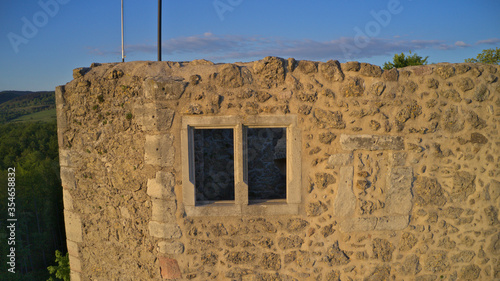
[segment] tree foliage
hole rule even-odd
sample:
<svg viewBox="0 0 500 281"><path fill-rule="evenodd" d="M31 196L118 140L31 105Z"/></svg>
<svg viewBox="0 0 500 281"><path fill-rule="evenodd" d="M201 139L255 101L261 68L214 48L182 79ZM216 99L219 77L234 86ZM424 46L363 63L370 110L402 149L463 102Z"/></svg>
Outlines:
<svg viewBox="0 0 500 281"><path fill-rule="evenodd" d="M0 125L0 183L6 186L8 168L15 168L15 214L17 219L16 228L16 274L8 274L1 280L47 280L48 276L47 266L52 264L54 252L58 249L65 251L65 244L64 225L62 211L62 190L59 173L57 131L56 123L12 123ZM0 237L6 237L7 209L7 189L5 188L0 194ZM7 272L6 254L0 257L0 272ZM0 243L0 253L7 253L7 243Z"/></svg>
<svg viewBox="0 0 500 281"><path fill-rule="evenodd" d="M67 252L65 256L63 256L61 252L57 250L55 252L56 259L55 260L58 265L56 266L51 266L47 267L48 270L51 275L54 274L56 278L61 279L65 281L70 281L70 272L69 257ZM47 281L56 281L56 279L54 279L52 275Z"/></svg>
<svg viewBox="0 0 500 281"><path fill-rule="evenodd" d="M480 54L479 53L475 59L473 58L465 59L465 62L474 63L496 64L500 64L500 48L496 47L498 48L492 49L487 49L483 50Z"/></svg>
<svg viewBox="0 0 500 281"><path fill-rule="evenodd" d="M409 55L407 56L406 57L404 53L394 55L393 62L385 62L383 68L383 69L388 70L394 68L400 68L408 66L417 65L423 65L427 64L427 62L428 56L424 58L423 58L415 53L413 56L411 51L409 51Z"/></svg>

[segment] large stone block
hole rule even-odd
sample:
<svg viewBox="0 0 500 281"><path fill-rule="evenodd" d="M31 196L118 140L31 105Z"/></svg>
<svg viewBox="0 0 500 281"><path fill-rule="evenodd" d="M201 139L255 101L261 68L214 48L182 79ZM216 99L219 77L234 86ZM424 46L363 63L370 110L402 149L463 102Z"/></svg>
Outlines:
<svg viewBox="0 0 500 281"><path fill-rule="evenodd" d="M158 249L160 253L165 254L173 255L182 254L184 251L184 245L181 243L176 241L172 242L163 241L158 243Z"/></svg>
<svg viewBox="0 0 500 281"><path fill-rule="evenodd" d="M387 240L385 239L375 238L374 240L373 238L372 246L373 258L376 259L380 260L384 262L389 262L392 260L393 252L395 248L393 244ZM378 280L380 279L375 279Z"/></svg>
<svg viewBox="0 0 500 281"><path fill-rule="evenodd" d="M364 80L358 77L350 77L343 83L340 89L341 93L344 97L358 97L363 95L365 89L364 88Z"/></svg>
<svg viewBox="0 0 500 281"><path fill-rule="evenodd" d="M67 239L76 242L83 242L82 229L82 225L81 221L80 216L75 213L68 211L64 211L64 215L66 234Z"/></svg>
<svg viewBox="0 0 500 281"><path fill-rule="evenodd" d="M318 71L317 63L312 61L303 60L299 60L298 63L297 69L299 69L302 73L307 74L314 73Z"/></svg>
<svg viewBox="0 0 500 281"><path fill-rule="evenodd" d="M337 195L334 202L334 210L335 216L340 217L345 217L354 215L356 204L356 198L353 191L353 172L354 170L352 166L345 167L340 167L340 174L339 187L337 191Z"/></svg>
<svg viewBox="0 0 500 281"><path fill-rule="evenodd" d="M145 149L145 160L146 164L156 165L164 167L173 166L174 163L175 149L173 145L174 136L167 134L162 135L150 135L146 136Z"/></svg>
<svg viewBox="0 0 500 281"><path fill-rule="evenodd" d="M57 104L56 109L56 117L58 129L62 131L68 129L67 113L67 109L66 106Z"/></svg>
<svg viewBox="0 0 500 281"><path fill-rule="evenodd" d="M395 152L393 154L392 152L391 158L392 162L392 166L405 166L405 164L408 152Z"/></svg>
<svg viewBox="0 0 500 281"><path fill-rule="evenodd" d="M394 216L386 216L377 218L377 223L375 227L375 230L381 230L379 231L388 230L401 230L407 227L409 223L409 215L396 215Z"/></svg>
<svg viewBox="0 0 500 281"><path fill-rule="evenodd" d="M456 173L453 178L453 186L452 190L451 197L454 202L460 202L464 201L472 194L476 191L476 187L475 182L476 177L475 175L465 171L461 171Z"/></svg>
<svg viewBox="0 0 500 281"><path fill-rule="evenodd" d="M488 183L490 196L492 201L494 201L498 198L500 197L500 181L499 181L492 179L491 180L489 185Z"/></svg>
<svg viewBox="0 0 500 281"><path fill-rule="evenodd" d="M424 206L430 205L443 206L447 201L445 190L441 186L441 185L436 178L431 178L422 176L418 176L414 184L413 191L415 195L415 202L417 205Z"/></svg>
<svg viewBox="0 0 500 281"><path fill-rule="evenodd" d="M356 71L356 72L360 70L360 63L356 61L350 61L348 62L342 63L341 66L343 71Z"/></svg>
<svg viewBox="0 0 500 281"><path fill-rule="evenodd" d="M478 280L479 277L481 272L481 268L477 265L473 264L472 264L462 267L459 277L460 275L461 280Z"/></svg>
<svg viewBox="0 0 500 281"><path fill-rule="evenodd" d="M170 201L159 199L154 199L153 197L152 202L152 218L150 218L154 221L163 222L170 222L175 221L175 213L177 208L176 203L175 201Z"/></svg>
<svg viewBox="0 0 500 281"><path fill-rule="evenodd" d="M86 73L90 71L90 68L86 67L81 67L73 70L73 78L75 79L82 78Z"/></svg>
<svg viewBox="0 0 500 281"><path fill-rule="evenodd" d="M340 154L336 154L332 155L328 158L327 167L332 169L337 167L340 166L345 166L352 165L353 161L353 154L351 153L338 153Z"/></svg>
<svg viewBox="0 0 500 281"><path fill-rule="evenodd" d="M67 104L66 103L64 96L66 92L65 90L65 86L61 85L62 86L56 86L55 91L55 93L56 105L61 107Z"/></svg>
<svg viewBox="0 0 500 281"><path fill-rule="evenodd" d="M330 111L319 109L315 109L313 113L313 118L315 119L316 123L319 128L324 128L343 129L346 127L346 123L343 119L343 114L339 111Z"/></svg>
<svg viewBox="0 0 500 281"><path fill-rule="evenodd" d="M285 79L285 64L282 58L274 57L270 57L270 56L258 61L254 62L253 67L253 72L257 74L259 78L261 78L264 85L268 87L272 87L277 85L283 83Z"/></svg>
<svg viewBox="0 0 500 281"><path fill-rule="evenodd" d="M161 274L163 279L169 280L181 278L182 277L180 269L177 260L165 257L159 257L160 269Z"/></svg>
<svg viewBox="0 0 500 281"><path fill-rule="evenodd" d="M331 82L339 82L343 81L345 76L341 69L340 63L336 60L330 60L325 63L319 63L318 67L320 72L321 72L322 76Z"/></svg>
<svg viewBox="0 0 500 281"><path fill-rule="evenodd" d="M333 245L328 248L327 249L324 256L324 261L328 263L329 266L338 266L348 264L350 261L350 259L346 252L339 247L338 241L336 241Z"/></svg>
<svg viewBox="0 0 500 281"><path fill-rule="evenodd" d="M175 113L175 111L165 106L160 105L151 103L152 104L146 104L134 107L134 110L137 122L141 126L144 131L152 131L150 130L164 131L170 129Z"/></svg>
<svg viewBox="0 0 500 281"><path fill-rule="evenodd" d="M66 240L68 252L70 256L78 257L80 256L80 252L79 248L78 243L75 242L70 240Z"/></svg>
<svg viewBox="0 0 500 281"><path fill-rule="evenodd" d="M159 222L158 222L153 221L149 222L149 231L151 236L161 238L170 239L179 238L183 235L182 234L180 227L176 224L163 223Z"/></svg>
<svg viewBox="0 0 500 281"><path fill-rule="evenodd" d="M388 177L387 184L386 211L390 214L408 215L412 208L412 202L413 196L411 190L412 183L413 179L413 171L411 167L393 167L390 171Z"/></svg>
<svg viewBox="0 0 500 281"><path fill-rule="evenodd" d="M227 64L222 67L222 68L218 74L216 75L215 80L216 84L221 87L232 88L240 87L243 86L244 82L240 69L237 65L233 64Z"/></svg>
<svg viewBox="0 0 500 281"><path fill-rule="evenodd" d="M73 163L71 159L71 154L70 150L63 149L59 149L59 162L61 167L67 167L72 166Z"/></svg>
<svg viewBox="0 0 500 281"><path fill-rule="evenodd" d="M378 218L376 217L356 217L358 218L347 219L341 222L340 225L341 229L345 232L371 231L374 230L377 224Z"/></svg>
<svg viewBox="0 0 500 281"><path fill-rule="evenodd" d="M70 256L69 258L69 262L71 270L79 272L83 271L82 270L81 261L78 257Z"/></svg>
<svg viewBox="0 0 500 281"><path fill-rule="evenodd" d="M73 210L73 200L71 195L68 189L63 189L63 199L64 209L67 210Z"/></svg>
<svg viewBox="0 0 500 281"><path fill-rule="evenodd" d="M366 63L361 63L360 66L360 73L365 76L372 77L380 77L382 74L382 69L378 66Z"/></svg>
<svg viewBox="0 0 500 281"><path fill-rule="evenodd" d="M174 175L170 172L158 171L156 174L156 178L148 180L147 185L147 194L152 197L155 198L169 200L175 199L175 195L174 191L175 181Z"/></svg>
<svg viewBox="0 0 500 281"><path fill-rule="evenodd" d="M61 181L63 188L67 189L72 190L76 188L76 181L74 171L72 168L62 167L60 169L60 173Z"/></svg>
<svg viewBox="0 0 500 281"><path fill-rule="evenodd" d="M81 281L81 276L80 272L79 272L72 270L71 269L70 276L70 280L73 281Z"/></svg>
<svg viewBox="0 0 500 281"><path fill-rule="evenodd" d="M376 96L381 96L384 91L386 87L385 83L381 81L380 81L371 85L368 91L368 94Z"/></svg>
<svg viewBox="0 0 500 281"><path fill-rule="evenodd" d="M398 81L399 75L398 69L394 68L390 70L387 70L383 71L382 76L382 78L386 81Z"/></svg>
<svg viewBox="0 0 500 281"><path fill-rule="evenodd" d="M444 65L436 68L435 71L442 79L447 79L455 75L455 68L451 65Z"/></svg>
<svg viewBox="0 0 500 281"><path fill-rule="evenodd" d="M492 254L496 256L500 256L500 233L495 233L491 238L490 242L488 246L488 251L492 253Z"/></svg>
<svg viewBox="0 0 500 281"><path fill-rule="evenodd" d="M147 98L158 100L174 100L179 99L184 92L187 85L187 83L182 81L182 80L171 77L156 77L154 78L149 78L145 80L143 85L146 99Z"/></svg>
<svg viewBox="0 0 500 281"><path fill-rule="evenodd" d="M442 120L444 123L444 129L449 132L451 133L455 133L459 132L463 130L465 126L465 122L464 115L462 114L457 106L450 106L444 113L444 117L443 115ZM471 121L473 121L473 118L471 118Z"/></svg>
<svg viewBox="0 0 500 281"><path fill-rule="evenodd" d="M404 150L404 142L403 137L399 136L392 136L370 135L347 135L343 134L340 138L341 147L345 150L358 150L356 149L373 151L376 150Z"/></svg>
<svg viewBox="0 0 500 281"><path fill-rule="evenodd" d="M56 113L58 130L66 130L68 127L67 116L66 114L67 110L66 101L64 97L65 93L66 93L65 88L64 86L57 86L55 90L56 106ZM61 144L60 147L62 147Z"/></svg>

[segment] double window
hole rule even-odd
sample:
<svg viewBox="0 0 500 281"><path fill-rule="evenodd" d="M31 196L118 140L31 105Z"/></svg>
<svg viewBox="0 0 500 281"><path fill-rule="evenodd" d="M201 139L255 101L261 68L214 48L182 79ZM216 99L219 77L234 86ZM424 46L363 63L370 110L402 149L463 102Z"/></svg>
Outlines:
<svg viewBox="0 0 500 281"><path fill-rule="evenodd" d="M235 116L206 116L202 117L186 116L182 117L182 129L181 138L182 146L183 198L186 214L193 216L209 216L279 214L297 214L301 196L300 134L297 127L297 117L292 115L285 116L255 116L243 118Z"/></svg>

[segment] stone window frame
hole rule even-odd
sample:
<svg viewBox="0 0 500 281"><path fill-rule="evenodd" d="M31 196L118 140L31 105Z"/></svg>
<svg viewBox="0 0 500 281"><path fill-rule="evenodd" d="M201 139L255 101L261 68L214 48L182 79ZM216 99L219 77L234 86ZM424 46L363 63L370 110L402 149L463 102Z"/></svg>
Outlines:
<svg viewBox="0 0 500 281"><path fill-rule="evenodd" d="M184 208L188 216L231 216L254 215L283 215L298 214L301 201L301 136L296 115L286 115L282 116L249 116L245 117L235 116L182 116L181 124L182 191ZM194 138L193 129L233 129L234 161L235 201L218 201L205 205L196 205L194 165ZM261 202L248 201L248 188L247 145L245 128L286 128L286 199L278 199Z"/></svg>

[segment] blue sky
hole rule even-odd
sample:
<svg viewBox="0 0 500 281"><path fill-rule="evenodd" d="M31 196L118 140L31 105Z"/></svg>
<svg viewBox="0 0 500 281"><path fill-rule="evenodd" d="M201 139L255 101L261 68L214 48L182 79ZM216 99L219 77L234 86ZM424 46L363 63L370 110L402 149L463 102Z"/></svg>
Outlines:
<svg viewBox="0 0 500 281"><path fill-rule="evenodd" d="M382 66L385 61L391 61L394 54L411 51L425 57L429 56L429 63L446 62L462 62L467 58L474 57L483 50L500 46L500 1L492 0L465 1L459 0L382 0L378 1L358 0L345 1L329 0L318 1L278 0L163 0L162 60L185 61L204 58L216 62L233 62L257 60L269 55L322 61L336 59L342 62L353 60L372 63ZM121 62L120 11L120 0L0 0L0 90L53 90L56 86L69 82L72 78L72 69L89 65L93 62ZM147 60L156 60L157 0L125 0L125 45L126 61Z"/></svg>

